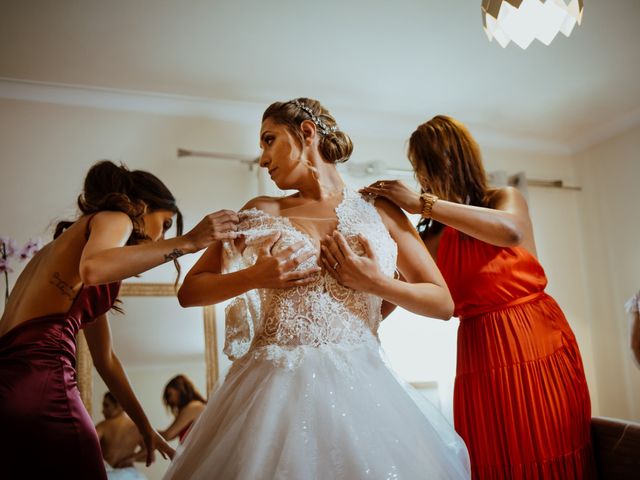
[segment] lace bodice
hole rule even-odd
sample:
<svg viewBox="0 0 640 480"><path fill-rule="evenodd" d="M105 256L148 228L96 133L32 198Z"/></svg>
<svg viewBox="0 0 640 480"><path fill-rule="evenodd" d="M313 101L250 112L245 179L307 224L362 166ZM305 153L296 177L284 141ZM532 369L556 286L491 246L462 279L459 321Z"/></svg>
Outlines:
<svg viewBox="0 0 640 480"><path fill-rule="evenodd" d="M269 289L253 290L235 298L226 310L225 352L233 361L250 351L265 355L270 359L292 365L301 354L301 347L324 348L356 345L377 339L377 331L381 318L380 308L382 299L342 286L327 271L322 271L318 279L309 285L287 289ZM376 255L383 273L392 276L396 267L397 248L375 207L357 192L345 187L343 199L335 210L339 229L355 253L363 256L364 250L356 235L361 234L367 237ZM239 270L255 264L257 252L267 239L276 232L281 232L280 238L273 248L274 253L302 240L306 244L302 251L315 250L312 239L294 226L288 218L272 216L257 209L249 209L239 213L240 219L239 229L245 236L246 247L241 253L233 242L226 242L223 254L223 269L225 273ZM300 270L312 267L318 260L316 254L298 266Z"/></svg>

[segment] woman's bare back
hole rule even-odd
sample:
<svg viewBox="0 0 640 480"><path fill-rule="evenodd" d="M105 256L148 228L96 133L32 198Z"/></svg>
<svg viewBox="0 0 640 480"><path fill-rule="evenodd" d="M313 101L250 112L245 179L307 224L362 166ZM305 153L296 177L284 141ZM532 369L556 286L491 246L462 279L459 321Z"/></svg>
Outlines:
<svg viewBox="0 0 640 480"><path fill-rule="evenodd" d="M32 258L18 278L13 288L0 322L0 337L25 321L42 316L68 312L77 294L82 286L79 273L79 266L81 255L87 239L86 235L89 217L82 217L56 239L46 245Z"/></svg>
<svg viewBox="0 0 640 480"><path fill-rule="evenodd" d="M120 468L134 465L133 456L137 448L142 442L142 438L134 422L124 413L122 413L115 418L106 420L96 426L99 435L102 452L104 460L112 466Z"/></svg>

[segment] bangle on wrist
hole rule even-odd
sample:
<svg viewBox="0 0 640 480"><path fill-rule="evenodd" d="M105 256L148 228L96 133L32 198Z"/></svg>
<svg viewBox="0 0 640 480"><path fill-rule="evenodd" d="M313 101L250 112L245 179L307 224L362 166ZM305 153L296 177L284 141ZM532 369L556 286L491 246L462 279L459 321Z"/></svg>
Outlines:
<svg viewBox="0 0 640 480"><path fill-rule="evenodd" d="M430 193L421 193L420 197L422 201L422 210L421 214L422 218L427 219L432 218L432 213L433 205L437 202L438 198L437 196Z"/></svg>

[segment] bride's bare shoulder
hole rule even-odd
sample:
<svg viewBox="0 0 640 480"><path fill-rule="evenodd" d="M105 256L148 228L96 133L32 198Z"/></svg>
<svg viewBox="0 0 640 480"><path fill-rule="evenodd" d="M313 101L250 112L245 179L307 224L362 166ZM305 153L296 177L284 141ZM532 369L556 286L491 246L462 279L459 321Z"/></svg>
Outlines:
<svg viewBox="0 0 640 480"><path fill-rule="evenodd" d="M270 215L277 216L280 214L281 206L280 208L281 197L260 196L254 198L249 201L242 207L240 211L255 209L262 211Z"/></svg>

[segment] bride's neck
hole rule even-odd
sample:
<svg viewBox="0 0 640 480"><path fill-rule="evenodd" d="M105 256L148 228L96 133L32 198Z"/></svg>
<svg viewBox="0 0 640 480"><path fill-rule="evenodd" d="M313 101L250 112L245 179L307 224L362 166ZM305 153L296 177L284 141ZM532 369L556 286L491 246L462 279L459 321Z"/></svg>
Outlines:
<svg viewBox="0 0 640 480"><path fill-rule="evenodd" d="M325 200L333 197L341 193L344 189L345 184L334 164L329 164L323 162L316 165L314 173L310 173L306 181L298 188L301 198L319 201Z"/></svg>

